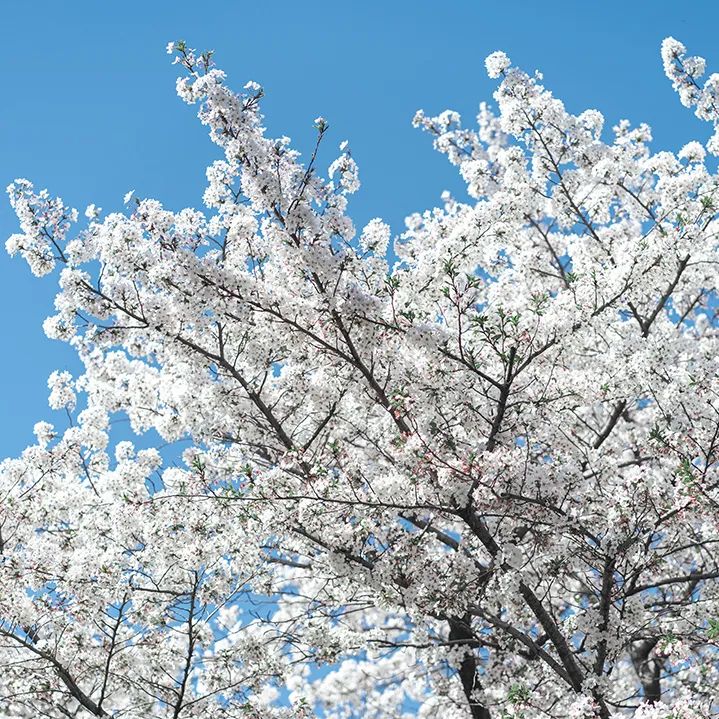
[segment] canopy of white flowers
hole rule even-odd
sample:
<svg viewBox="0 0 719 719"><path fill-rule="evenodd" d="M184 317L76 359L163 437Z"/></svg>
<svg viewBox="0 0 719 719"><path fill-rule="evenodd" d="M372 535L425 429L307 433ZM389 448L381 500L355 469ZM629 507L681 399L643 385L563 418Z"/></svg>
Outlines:
<svg viewBox="0 0 719 719"><path fill-rule="evenodd" d="M168 211L156 200L127 195L127 215L89 206L84 226L62 201L20 179L8 188L22 230L6 243L37 275L58 274L60 287L45 333L74 347L85 369L79 377L61 371L50 376L50 404L72 418L67 429L36 425L37 444L0 465L0 718L237 719L327 718L418 719L696 719L719 715L719 337L715 316L719 253L719 183L711 155L719 154L719 74L702 81L705 63L668 38L661 49L665 70L683 102L716 130L708 142L691 141L677 153L650 151L651 128L622 121L608 133L596 109L574 116L541 83L496 52L487 59L487 72L498 81L494 109L481 104L476 129L465 128L455 112L414 117L467 182L464 201L445 194L441 206L409 217L399 237L379 218L357 233L345 208L360 179L347 143L322 179L314 152L304 163L286 138L267 138L260 109L263 88L252 82L236 95L208 53L197 54L180 41L167 47L180 68L178 96L193 105L223 156L208 168L203 210ZM120 412L137 433L185 443L175 462L111 437L110 420ZM327 136L327 122L316 119L317 145Z"/></svg>

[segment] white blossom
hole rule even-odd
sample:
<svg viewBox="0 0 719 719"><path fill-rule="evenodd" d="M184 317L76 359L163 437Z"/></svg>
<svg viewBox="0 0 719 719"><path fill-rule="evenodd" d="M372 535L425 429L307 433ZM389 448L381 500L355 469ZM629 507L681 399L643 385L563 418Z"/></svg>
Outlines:
<svg viewBox="0 0 719 719"><path fill-rule="evenodd" d="M503 51L497 51L492 53L485 59L485 64L489 78L495 79L501 76L511 66L511 62L508 56Z"/></svg>

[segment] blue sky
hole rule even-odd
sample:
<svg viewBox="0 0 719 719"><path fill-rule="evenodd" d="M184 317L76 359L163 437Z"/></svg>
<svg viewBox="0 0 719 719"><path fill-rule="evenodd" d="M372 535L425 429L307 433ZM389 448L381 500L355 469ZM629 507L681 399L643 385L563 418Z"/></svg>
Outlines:
<svg viewBox="0 0 719 719"><path fill-rule="evenodd" d="M322 115L331 123L324 164L341 140L348 139L360 169L363 186L350 205L358 227L375 215L387 219L398 233L407 213L436 205L442 189L458 187L453 170L431 147L430 139L410 126L412 116L418 107L434 113L449 107L471 118L481 100L490 100L495 84L485 76L483 60L489 52L503 48L519 66L544 71L545 81L573 112L592 106L604 112L609 127L624 116L634 122L647 121L653 128L656 148L677 149L691 138L707 138L710 130L682 108L662 72L658 48L663 37L672 34L708 60L710 70L719 71L719 3L712 0L656 1L482 0L396 0L352 2L217 0L213 3L156 0L0 2L0 39L3 52L3 99L0 114L0 182L4 188L14 177L26 177L82 211L90 202L117 211L127 190L158 199L171 209L199 205L206 165L218 155L190 108L175 98L174 84L177 71L165 53L166 42L181 38L197 49L213 49L235 88L252 78L265 86L267 126L274 135L288 134L300 150L311 150L314 117ZM78 368L69 348L43 337L41 322L51 311L57 278L34 279L24 264L0 251L0 305L4 334L0 365L0 457L15 455L32 440L33 423L53 417L47 405L46 378L54 368ZM0 200L0 234L3 240L17 228L7 200Z"/></svg>

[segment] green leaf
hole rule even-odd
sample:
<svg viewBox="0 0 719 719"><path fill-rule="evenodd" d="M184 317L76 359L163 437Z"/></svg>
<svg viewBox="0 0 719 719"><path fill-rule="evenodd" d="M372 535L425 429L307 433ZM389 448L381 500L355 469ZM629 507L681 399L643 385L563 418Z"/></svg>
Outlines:
<svg viewBox="0 0 719 719"><path fill-rule="evenodd" d="M528 700L530 696L530 692L528 688L519 684L513 684L510 688L507 697L508 701L513 704L517 704L522 703Z"/></svg>
<svg viewBox="0 0 719 719"><path fill-rule="evenodd" d="M709 627L707 633L707 637L710 639L715 639L719 638L719 619L710 618L708 621Z"/></svg>

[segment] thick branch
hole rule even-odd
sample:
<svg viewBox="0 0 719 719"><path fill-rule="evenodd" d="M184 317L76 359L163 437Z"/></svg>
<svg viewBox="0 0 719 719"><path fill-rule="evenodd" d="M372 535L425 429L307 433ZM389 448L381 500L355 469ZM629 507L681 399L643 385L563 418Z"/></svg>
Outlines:
<svg viewBox="0 0 719 719"><path fill-rule="evenodd" d="M461 662L459 670L459 676L470 710L472 719L490 719L490 711L475 699L475 693L481 689L477 668L477 660L471 648L472 644L477 642L470 628L469 621L466 617L462 619L448 619L450 630L449 637L450 641L466 648L464 657Z"/></svg>

